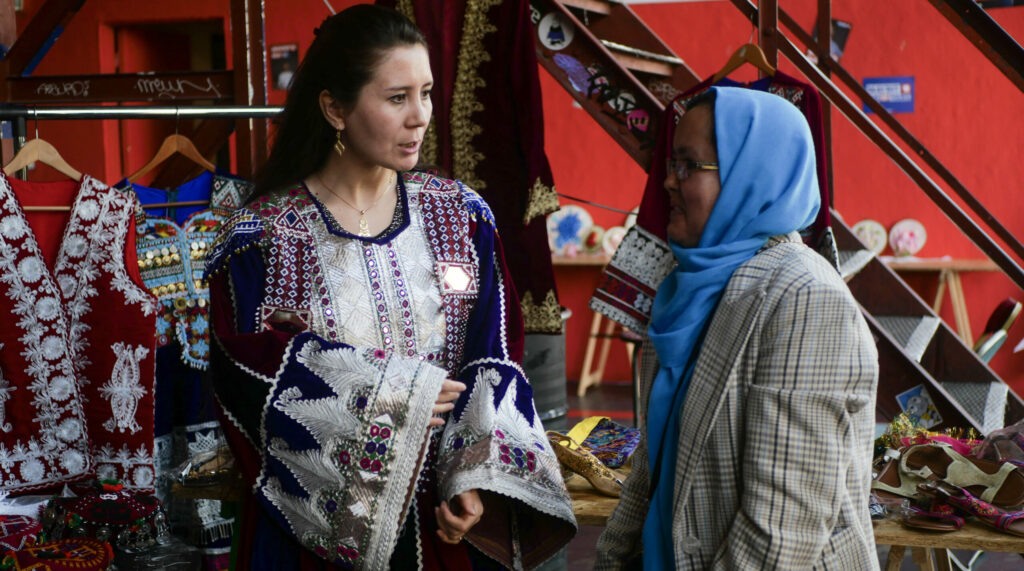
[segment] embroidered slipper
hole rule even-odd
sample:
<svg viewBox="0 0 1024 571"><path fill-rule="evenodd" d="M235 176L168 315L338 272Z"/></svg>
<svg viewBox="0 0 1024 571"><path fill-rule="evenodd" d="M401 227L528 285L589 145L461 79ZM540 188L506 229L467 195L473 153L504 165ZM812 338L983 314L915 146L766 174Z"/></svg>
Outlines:
<svg viewBox="0 0 1024 571"><path fill-rule="evenodd" d="M614 497L620 497L623 485L623 481L619 475L605 466L591 453L570 437L554 431L546 431L549 441L561 465L568 468L588 480L595 489L602 494ZM572 444L576 448L570 448Z"/></svg>
<svg viewBox="0 0 1024 571"><path fill-rule="evenodd" d="M949 532L956 531L962 528L965 523L964 519L951 513L935 512L929 512L913 507L907 507L902 516L902 522L906 527L930 531L943 532Z"/></svg>
<svg viewBox="0 0 1024 571"><path fill-rule="evenodd" d="M1024 474L1013 463L1003 463L963 456L947 445L937 444L923 444L912 446L906 449L900 458L900 470L902 474L910 474L925 479L934 477L953 485L965 488L981 500L1002 507L1016 507L1024 503Z"/></svg>
<svg viewBox="0 0 1024 571"><path fill-rule="evenodd" d="M1005 511L977 498L964 489L939 480L930 480L919 485L918 490L925 494L940 500L976 518L983 523L1000 531L1014 535L1024 537L1024 511Z"/></svg>

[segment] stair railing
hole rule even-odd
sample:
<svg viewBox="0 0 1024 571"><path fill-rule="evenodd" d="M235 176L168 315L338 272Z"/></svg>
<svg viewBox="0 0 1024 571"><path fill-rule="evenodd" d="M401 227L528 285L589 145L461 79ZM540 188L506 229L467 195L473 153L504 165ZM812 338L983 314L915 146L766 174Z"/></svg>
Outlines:
<svg viewBox="0 0 1024 571"><path fill-rule="evenodd" d="M774 36L780 53L786 56L819 92L842 112L844 116L902 169L964 234L976 244L993 262L997 264L1016 285L1024 290L1024 270L966 213L890 138L815 65L792 42L780 29ZM973 212L990 227L1020 258L1024 259L1024 245L1007 229L918 141L886 110L840 65L802 30L786 12L778 8L779 19L793 35L799 38L818 58L819 64L835 75L914 151L950 186ZM752 22L758 22L758 8L746 0L730 0Z"/></svg>

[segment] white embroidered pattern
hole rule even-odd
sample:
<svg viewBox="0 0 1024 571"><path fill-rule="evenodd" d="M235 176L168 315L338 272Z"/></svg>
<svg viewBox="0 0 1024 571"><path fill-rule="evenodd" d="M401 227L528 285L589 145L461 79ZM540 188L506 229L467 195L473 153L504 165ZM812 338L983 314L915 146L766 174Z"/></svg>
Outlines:
<svg viewBox="0 0 1024 571"><path fill-rule="evenodd" d="M90 381L86 376L89 366L88 335L90 327L84 319L91 311L92 299L100 294L95 283L105 269L113 275L112 289L123 293L128 303L138 302L137 286L126 288L123 250L133 207L126 197L88 176L83 177L61 243L52 275L48 273L38 246L6 177L0 176L0 285L7 285L6 295L14 303L13 313L18 319L17 326L23 333L19 340L24 347L21 353L25 360L24 371L32 381L28 385L39 430L24 441L0 443L0 477L10 490L24 490L60 482L91 470L90 440L85 421L82 390ZM118 474L127 483L153 481L153 467L139 464L132 467L132 473Z"/></svg>
<svg viewBox="0 0 1024 571"><path fill-rule="evenodd" d="M70 441L60 438L60 434L84 433L85 419L78 386L72 381L74 368L68 349L68 322L63 314L51 315L50 300L58 300L61 295L56 283L46 275L41 253L6 177L0 174L0 284L6 285L8 298L13 302L13 317L17 318L16 325L23 333L19 340L25 348L21 353L25 360L24 372L33 380L27 387L33 396L32 403L37 412L33 420L39 424L37 435L8 444L0 443L0 467L3 471L2 478L7 491L19 491L62 481L69 475L76 475L89 468L87 438L80 438ZM86 175L80 195L98 183ZM58 431L58 425L63 422L64 429ZM41 301L43 312L36 309Z"/></svg>
<svg viewBox="0 0 1024 571"><path fill-rule="evenodd" d="M337 336L333 340L359 347L374 347L407 355L410 349L421 355L442 352L445 344L446 324L440 287L435 269L434 254L425 235L421 212L411 205L420 186L407 183L406 190L410 197L409 226L393 237L390 244L366 243L329 233L325 224L307 219L319 213L312 204L302 212L316 245L312 250L320 258L318 262L327 281L327 289L321 294L314 294L313 307L324 307L323 311L313 311L314 330L328 337L333 331ZM386 322L379 320L382 315L388 317ZM380 285L377 290L371 284Z"/></svg>
<svg viewBox="0 0 1024 571"><path fill-rule="evenodd" d="M117 358L110 380L100 388L100 392L110 402L112 417L102 425L109 431L129 432L135 433L142 429L135 418L139 400L145 396L146 392L140 382L141 375L139 363L148 355L149 349L142 346L133 347L117 341L112 348Z"/></svg>
<svg viewBox="0 0 1024 571"><path fill-rule="evenodd" d="M206 432L202 432L201 428L186 427L186 430L192 434L194 440L187 443L188 455L194 455L216 449L222 442L222 437L220 431L218 422L215 421L193 426L198 427L206 427L210 429Z"/></svg>
<svg viewBox="0 0 1024 571"><path fill-rule="evenodd" d="M154 461L152 452L141 446L134 452L130 451L127 445L122 446L119 450L115 450L112 445L106 444L93 454L97 464L96 470L98 478L119 479L129 488L153 488L155 477L152 465Z"/></svg>
<svg viewBox="0 0 1024 571"><path fill-rule="evenodd" d="M322 350L319 343L310 340L297 352L296 360L316 375L335 396L306 399L298 387L288 387L275 396L272 388L269 404L306 428L318 443L314 449L294 450L281 438L271 438L266 444L269 454L283 464L309 496L299 497L285 491L278 477L267 473L265 464L257 484L262 494L281 511L295 534L306 546L330 561L344 549L357 568L370 569L385 568L398 534L411 479L415 476L424 434L420 427L426 425L433 403L429 395L435 396L447 374L416 359L407 359L396 356L382 359L372 351L343 348ZM386 468L349 464L348 457L362 447L364 440L386 428L389 450L380 457L387 462ZM353 519L342 529L331 523L333 510L346 508ZM346 457L342 465L349 466L344 473L339 468L339 453ZM266 442L265 426L267 407L261 429ZM354 405L358 394L362 405Z"/></svg>
<svg viewBox="0 0 1024 571"><path fill-rule="evenodd" d="M574 522L571 505L567 502L564 484L558 472L558 463L544 435L544 430L536 413L530 425L515 405L518 384L522 373L512 362L495 359L484 359L471 363L468 367L491 363L494 367L481 366L478 370L470 399L458 420L446 426L437 470L441 497L449 497L470 489L484 489L517 499L544 513ZM511 377L506 393L498 406L494 406L494 391L502 381L501 369L506 368ZM530 474L524 479L523 471Z"/></svg>
<svg viewBox="0 0 1024 571"><path fill-rule="evenodd" d="M528 423L525 417L515 406L517 390L517 379L512 379L505 394L496 408L494 404L494 391L502 381L501 373L496 368L482 367L478 369L472 394L461 416L447 431L446 441L450 443L456 435L468 433L476 437L487 437L496 429L512 440L523 445L544 446L540 443L545 441L543 429L536 413L532 424Z"/></svg>
<svg viewBox="0 0 1024 571"><path fill-rule="evenodd" d="M8 381L4 378L2 370L0 370L0 430L6 432L10 432L13 428L11 424L5 421L6 417L6 403L11 397L10 392L18 388L9 385ZM4 347L0 342L0 350Z"/></svg>
<svg viewBox="0 0 1024 571"><path fill-rule="evenodd" d="M677 264L673 254L664 241L643 229L635 225L627 233L613 257L611 265L638 280L654 291Z"/></svg>
<svg viewBox="0 0 1024 571"><path fill-rule="evenodd" d="M124 254L124 248L129 226L134 217L128 215L121 215L116 220L115 226L111 229L113 236L114 242L109 249L110 254L102 269L113 276L112 287L123 294L127 304L139 304L145 316L156 315L160 308L160 303L153 295L132 281L126 270Z"/></svg>

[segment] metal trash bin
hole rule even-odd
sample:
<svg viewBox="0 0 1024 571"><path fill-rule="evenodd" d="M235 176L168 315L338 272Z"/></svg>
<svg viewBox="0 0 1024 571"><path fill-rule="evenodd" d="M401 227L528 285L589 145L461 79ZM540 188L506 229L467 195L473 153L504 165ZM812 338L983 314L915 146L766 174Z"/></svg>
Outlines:
<svg viewBox="0 0 1024 571"><path fill-rule="evenodd" d="M546 430L566 431L569 407L567 397L565 351L565 323L572 313L568 308L561 308L562 330L559 335L543 334L530 334L525 336L524 347L523 368L532 387L535 406L543 425Z"/></svg>

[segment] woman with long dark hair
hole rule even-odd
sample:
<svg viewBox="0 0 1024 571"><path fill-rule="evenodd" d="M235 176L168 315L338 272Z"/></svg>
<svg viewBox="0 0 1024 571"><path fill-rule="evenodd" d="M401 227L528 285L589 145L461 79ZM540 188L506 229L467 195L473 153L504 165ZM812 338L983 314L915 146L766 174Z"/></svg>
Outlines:
<svg viewBox="0 0 1024 571"><path fill-rule="evenodd" d="M479 196L461 183L416 170L420 145L430 118L432 80L425 42L413 24L393 10L360 5L326 19L296 73L269 159L259 176L253 198L223 226L209 262L213 334L213 377L229 441L253 493L246 505L237 567L276 569L326 565L371 569L537 566L564 545L576 530L571 504L532 402L531 389L518 363L522 352L521 315L510 290L491 211Z"/></svg>

